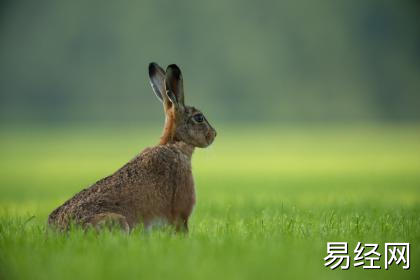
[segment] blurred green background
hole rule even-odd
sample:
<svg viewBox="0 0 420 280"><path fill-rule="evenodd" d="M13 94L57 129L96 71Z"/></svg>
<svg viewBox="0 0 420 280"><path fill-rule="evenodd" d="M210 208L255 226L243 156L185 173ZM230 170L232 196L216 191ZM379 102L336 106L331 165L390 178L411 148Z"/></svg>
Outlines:
<svg viewBox="0 0 420 280"><path fill-rule="evenodd" d="M224 279L288 278L309 279L417 279L419 274L420 242L420 49L419 1L159 1L2 1L0 6L0 279ZM147 66L152 60L164 66L177 62L184 74L186 103L200 108L219 133L214 144L206 149L197 149L193 157L193 170L196 184L197 204L191 218L189 236L181 236L159 231L146 234L139 229L127 236L120 232L86 233L76 230L66 235L48 233L46 226L47 214L75 193L115 171L147 146L156 145L163 123L162 108L149 86ZM350 267L349 271L331 271L323 262L328 241L347 241L351 258L356 242L380 244L382 270L371 271ZM406 271L396 265L386 272L383 268L384 242L411 242L411 269Z"/></svg>
<svg viewBox="0 0 420 280"><path fill-rule="evenodd" d="M416 120L420 119L420 47L419 2L415 0L401 1L233 1L166 1L162 0L138 1L47 1L3 1L0 7L0 118L6 122L62 122L108 121L119 122L161 122L162 114L149 86L146 68L152 60L166 66L171 63L179 64L184 74L188 103L200 106L216 123L229 122L351 121L384 120L389 121Z"/></svg>

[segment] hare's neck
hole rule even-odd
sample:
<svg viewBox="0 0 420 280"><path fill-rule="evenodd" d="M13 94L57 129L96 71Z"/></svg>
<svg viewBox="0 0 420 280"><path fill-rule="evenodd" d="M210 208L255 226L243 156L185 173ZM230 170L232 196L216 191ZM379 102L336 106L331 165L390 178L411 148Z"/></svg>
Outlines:
<svg viewBox="0 0 420 280"><path fill-rule="evenodd" d="M165 123L163 131L159 144L163 145L167 144L173 140L175 132L175 116L173 112L168 112L166 115L165 119Z"/></svg>
<svg viewBox="0 0 420 280"><path fill-rule="evenodd" d="M191 159L195 147L182 141L176 141L178 142L173 142L172 145L173 145L177 148L190 159Z"/></svg>

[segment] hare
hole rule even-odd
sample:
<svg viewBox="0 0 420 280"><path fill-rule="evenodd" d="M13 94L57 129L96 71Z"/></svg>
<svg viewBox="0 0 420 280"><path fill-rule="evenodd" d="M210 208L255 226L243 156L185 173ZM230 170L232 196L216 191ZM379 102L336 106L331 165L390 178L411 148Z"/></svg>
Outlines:
<svg viewBox="0 0 420 280"><path fill-rule="evenodd" d="M66 230L72 222L85 228L90 226L99 229L105 225L114 224L119 225L123 230L130 232L138 223L143 223L145 228L149 228L157 221L164 221L174 227L176 231L188 231L188 220L195 203L195 194L194 183L191 168L191 158L195 147L203 148L209 146L214 140L216 136L216 131L198 109L184 104L183 78L180 69L174 64L168 66L165 72L157 63L149 63L149 72L150 82L154 92L163 104L165 119L164 129L158 145L146 149L113 174L100 180L88 188L81 191L52 212L48 218L48 224L61 230Z"/></svg>

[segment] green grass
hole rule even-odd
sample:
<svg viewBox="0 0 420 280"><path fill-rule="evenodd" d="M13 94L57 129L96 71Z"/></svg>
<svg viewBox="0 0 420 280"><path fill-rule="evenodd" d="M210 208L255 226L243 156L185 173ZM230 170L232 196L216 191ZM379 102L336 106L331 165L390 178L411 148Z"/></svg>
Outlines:
<svg viewBox="0 0 420 280"><path fill-rule="evenodd" d="M3 127L0 133L0 279L259 279L286 279L290 278L325 279L346 278L419 279L420 250L420 125L364 126L347 125L343 127L308 126L304 127L219 127L217 139L211 148L194 152L193 164L197 193L197 203L190 221L189 236L177 235L162 229L145 234L140 227L128 236L118 231L97 233L73 230L67 234L58 234L46 230L46 217L53 209L79 190L114 171L145 147L155 144L160 130L131 127L110 128L84 127ZM352 267L347 271L325 269L323 259L326 255L327 241L348 241L351 257L357 242L380 244L379 251L382 255L379 265L383 266L384 242L411 242L411 269L406 271L396 265L389 270L370 271Z"/></svg>

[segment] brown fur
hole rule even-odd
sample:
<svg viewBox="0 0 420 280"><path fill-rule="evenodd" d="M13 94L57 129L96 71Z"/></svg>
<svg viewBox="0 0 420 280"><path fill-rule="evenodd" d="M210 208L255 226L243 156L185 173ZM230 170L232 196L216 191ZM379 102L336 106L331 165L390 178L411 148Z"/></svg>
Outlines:
<svg viewBox="0 0 420 280"><path fill-rule="evenodd" d="M117 224L127 232L139 223L143 223L145 227L151 226L155 220L164 220L175 227L176 231L183 230L188 231L188 219L195 203L195 194L194 183L191 168L191 158L195 147L207 147L217 134L207 121L198 123L193 121L193 116L199 112L196 108L186 106L173 100L169 101L168 96L164 96L163 92L159 92L162 96L166 117L164 130L159 145L146 149L112 175L100 180L88 188L83 190L56 209L49 215L48 223L62 230L67 230L71 222L87 227L91 226L99 228L107 224ZM173 99L183 100L183 92L174 92L177 96ZM174 81L168 81L173 83L182 82L182 77ZM157 78L152 73L150 78ZM174 67L179 70L176 66L172 65L168 67Z"/></svg>

